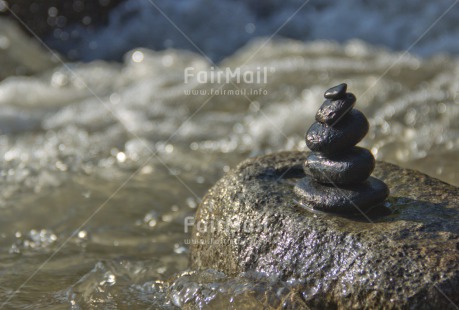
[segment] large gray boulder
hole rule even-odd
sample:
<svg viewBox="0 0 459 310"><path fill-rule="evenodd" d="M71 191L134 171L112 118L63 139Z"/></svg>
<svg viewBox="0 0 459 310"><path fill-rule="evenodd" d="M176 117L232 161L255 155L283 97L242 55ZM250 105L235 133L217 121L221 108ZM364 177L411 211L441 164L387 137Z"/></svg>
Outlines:
<svg viewBox="0 0 459 310"><path fill-rule="evenodd" d="M308 153L300 152L285 152L247 160L225 176L207 193L198 209L193 232L194 243L191 248L192 267L198 269L213 268L232 275L248 271L263 272L270 276L277 276L283 281L293 280L302 299L312 308L372 308L453 309L459 302L459 189L415 171L400 168L392 164L377 162L373 175L387 183L392 191L384 207L373 208L366 216L343 216L312 212L298 205L293 190L294 183L304 175L301 166Z"/></svg>

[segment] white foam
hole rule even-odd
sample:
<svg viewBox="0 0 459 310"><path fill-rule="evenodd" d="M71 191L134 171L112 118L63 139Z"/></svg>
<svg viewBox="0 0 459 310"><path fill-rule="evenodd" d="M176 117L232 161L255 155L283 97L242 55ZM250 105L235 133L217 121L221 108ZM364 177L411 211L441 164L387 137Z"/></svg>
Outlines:
<svg viewBox="0 0 459 310"><path fill-rule="evenodd" d="M9 78L0 83L0 103L3 107L0 113L2 136L0 158L6 169L17 175L28 173L27 183L10 178L5 179L4 191L14 191L27 186L42 188L52 183L49 176L64 171L97 171L97 167L104 168L103 175L113 175L118 166L139 167L153 152L162 158L151 166L153 170L161 169L164 160L175 169L182 170L185 164L201 166L210 171L219 171L219 161L209 162L209 158L217 158L223 154L231 161L237 162L247 156L285 149L304 149L304 135L323 99L323 91L329 87L344 81L358 98L357 107L365 112L372 125L370 132L362 144L372 149L378 159L390 161L422 170L456 184L459 180L448 167L455 167L459 146L458 129L455 125L459 110L455 101L459 90L456 81L459 69L458 60L445 57L438 57L426 60L399 53L392 53L355 41L343 46L327 42L302 43L297 41L280 41L267 44L260 38L223 62L233 69L243 65L246 71L262 67L270 68L267 83L217 84L184 83L184 69L191 66L199 70L211 70L211 65L202 57L195 54L173 50L158 52L136 49L127 55L125 64L98 62L58 67L52 71L34 76ZM265 89L266 95L221 95L211 96L211 92L220 89L226 90L245 89L248 93L253 89ZM442 158L435 169L425 161L430 157ZM188 89L206 91L205 95L186 95ZM133 57L134 53L142 53L142 59Z"/></svg>

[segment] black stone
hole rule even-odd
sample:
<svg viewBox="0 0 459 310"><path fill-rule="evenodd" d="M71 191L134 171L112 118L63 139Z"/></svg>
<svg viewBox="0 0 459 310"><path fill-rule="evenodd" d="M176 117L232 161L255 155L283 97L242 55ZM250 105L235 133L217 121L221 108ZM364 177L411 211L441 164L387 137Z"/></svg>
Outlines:
<svg viewBox="0 0 459 310"><path fill-rule="evenodd" d="M317 112L315 117L316 121L330 125L333 125L339 121L344 116L351 111L356 101L356 97L351 93L346 93L344 97L340 99L334 99L336 100L328 99L324 102Z"/></svg>
<svg viewBox="0 0 459 310"><path fill-rule="evenodd" d="M345 94L347 89L347 85L346 83L342 83L329 89L324 93L324 97L328 99L338 99L342 98Z"/></svg>
<svg viewBox="0 0 459 310"><path fill-rule="evenodd" d="M389 189L385 183L371 176L365 181L359 184L336 187L332 185L327 185L316 182L311 176L306 176L299 181L294 188L294 192L301 199L301 203L316 210L339 213L348 213L352 212L357 213L363 212L383 201L389 196Z"/></svg>
<svg viewBox="0 0 459 310"><path fill-rule="evenodd" d="M363 113L353 108L349 113L342 118L336 125L331 126L317 122L313 123L306 135L306 143L309 149L315 152L320 152L326 154L331 154L343 151L348 149L360 142L367 133L369 128L369 123Z"/></svg>
<svg viewBox="0 0 459 310"><path fill-rule="evenodd" d="M346 184L353 184L365 181L371 174L375 166L375 160L372 154L369 150L359 147L354 147L345 152L325 157L320 153L316 153L314 152L309 154L305 163L305 167L316 181L321 183Z"/></svg>

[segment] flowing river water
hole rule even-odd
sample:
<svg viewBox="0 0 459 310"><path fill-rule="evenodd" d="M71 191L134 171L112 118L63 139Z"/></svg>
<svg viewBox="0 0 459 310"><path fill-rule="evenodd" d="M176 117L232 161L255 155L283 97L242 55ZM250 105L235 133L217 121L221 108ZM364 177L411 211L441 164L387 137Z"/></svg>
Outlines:
<svg viewBox="0 0 459 310"><path fill-rule="evenodd" d="M360 145L371 149L376 158L418 170L452 184L459 185L458 163L459 153L459 83L459 63L456 57L438 56L422 59L409 54L391 52L355 40L342 45L325 41L306 42L258 39L217 64L221 68L241 68L241 72L266 72L266 80L201 83L195 74L184 83L186 68L192 68L197 72L216 72L218 68L199 55L179 50L153 51L142 48L128 52L123 64L98 61L87 63L60 63L39 49L32 48L4 56L22 66L32 76L13 76L5 70L0 76L6 77L0 84L0 274L0 308L88 309L175 308L179 306L251 308L258 305L264 292L271 291L278 299L269 301L272 305L281 304L289 295L288 284L250 274L232 277L210 270L199 272L188 270L189 234L185 221L194 214L201 197L223 174L247 157L283 150L305 149L303 136L323 99L323 90L345 81L357 98L357 107L368 116L372 128Z"/></svg>

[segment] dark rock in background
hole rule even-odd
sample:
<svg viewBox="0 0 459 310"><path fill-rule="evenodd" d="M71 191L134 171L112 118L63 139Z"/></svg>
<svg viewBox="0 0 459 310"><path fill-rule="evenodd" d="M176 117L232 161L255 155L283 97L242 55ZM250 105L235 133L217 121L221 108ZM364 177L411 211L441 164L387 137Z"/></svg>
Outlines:
<svg viewBox="0 0 459 310"><path fill-rule="evenodd" d="M300 281L297 287L302 298L313 308L420 309L453 309L452 303L459 303L459 189L415 171L400 168L391 164L378 162L373 175L387 183L391 190L391 195L386 203L387 207L376 208L363 217L346 217L311 212L297 205L293 188L297 179L305 176L301 167L308 153L298 152L285 152L247 160L225 176L208 192L198 210L192 238L199 241L191 247L192 266L199 269L212 268L231 274L249 271L263 272L270 276L279 276L281 280L296 279Z"/></svg>
<svg viewBox="0 0 459 310"><path fill-rule="evenodd" d="M9 17L14 20L18 19L14 15L16 15L29 28L38 36L43 36L49 34L55 29L59 29L71 24L80 24L84 26L106 24L110 10L125 0L67 0L63 1L59 0L35 1L25 0L4 0L10 9L14 14L7 10L0 12L0 15ZM30 30L24 29L26 33L30 34ZM19 23L21 27L26 28L23 24Z"/></svg>

